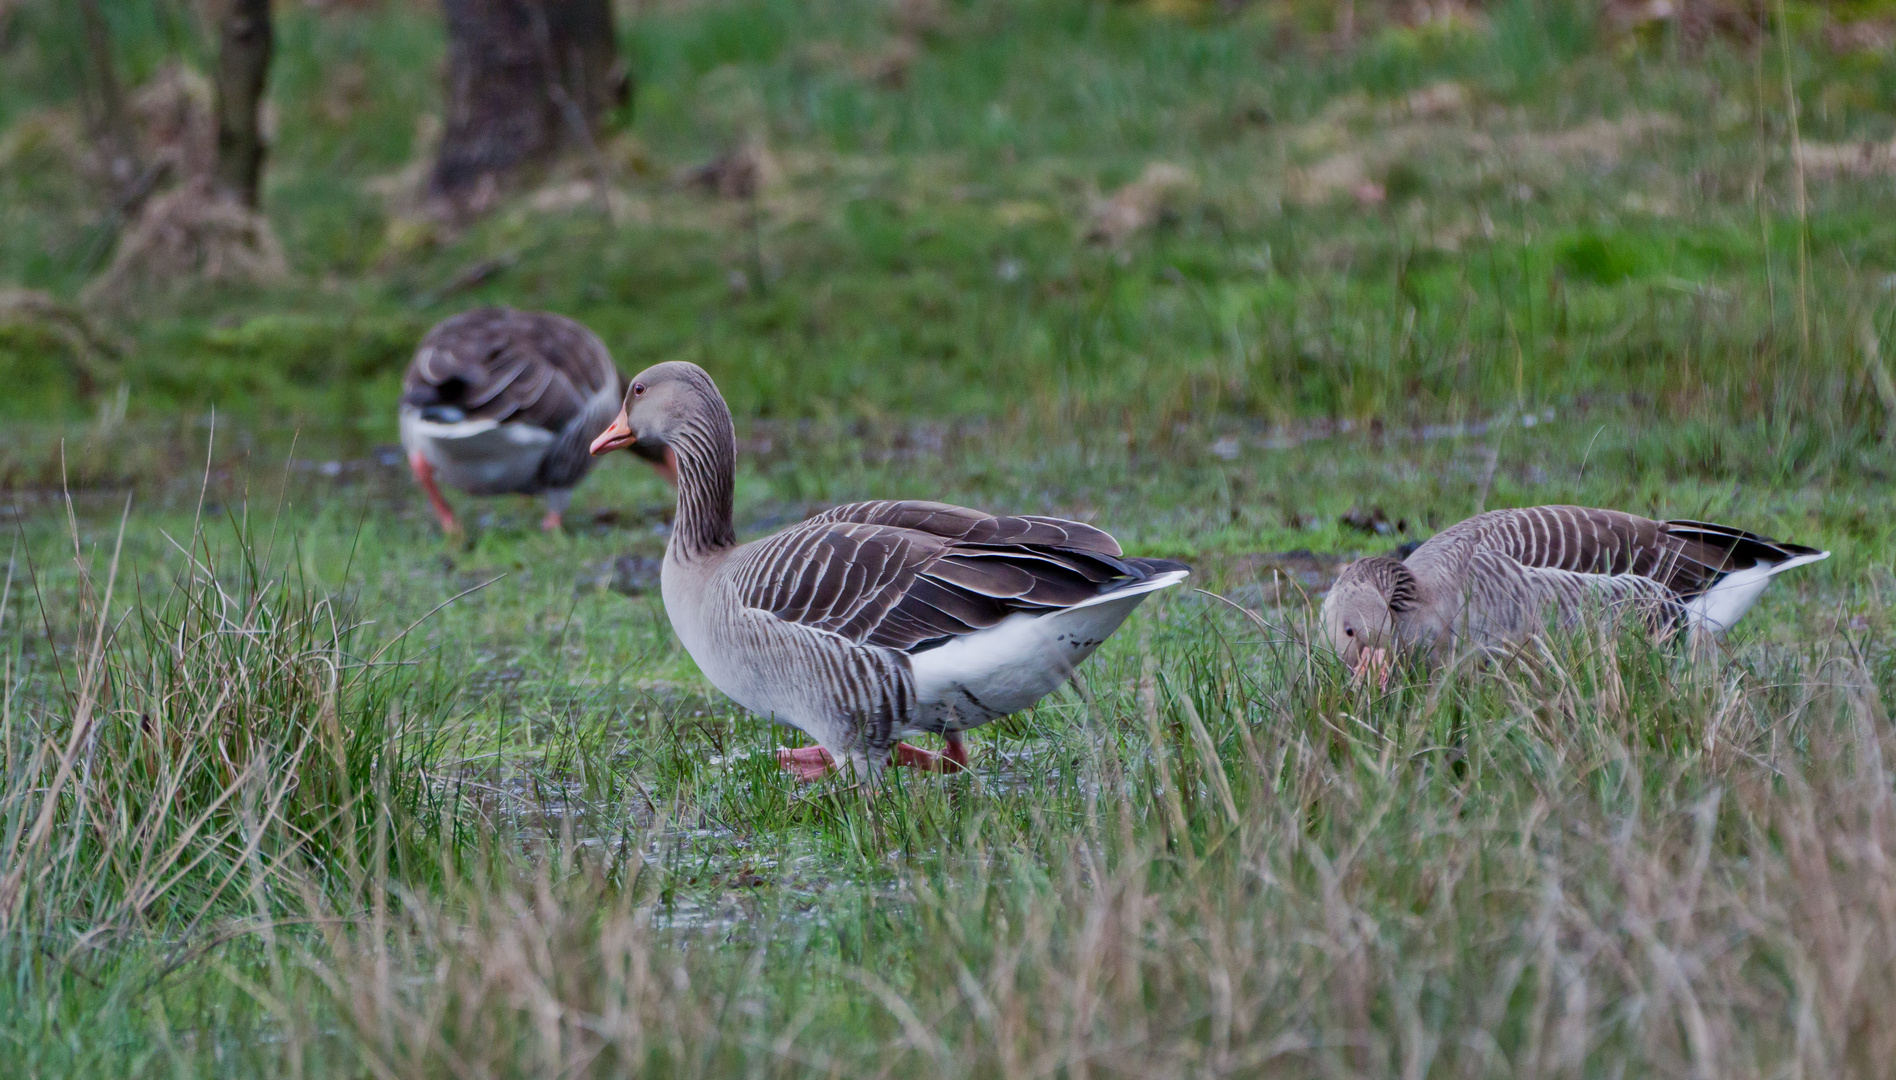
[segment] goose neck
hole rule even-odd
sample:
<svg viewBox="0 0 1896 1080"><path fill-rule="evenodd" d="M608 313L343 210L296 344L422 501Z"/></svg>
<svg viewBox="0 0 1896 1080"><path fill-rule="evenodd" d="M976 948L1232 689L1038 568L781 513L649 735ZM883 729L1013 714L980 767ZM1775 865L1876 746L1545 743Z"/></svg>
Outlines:
<svg viewBox="0 0 1896 1080"><path fill-rule="evenodd" d="M728 410L719 408L682 427L667 440L675 461L677 484L677 508L670 545L687 561L734 547L733 502L736 446L734 432Z"/></svg>

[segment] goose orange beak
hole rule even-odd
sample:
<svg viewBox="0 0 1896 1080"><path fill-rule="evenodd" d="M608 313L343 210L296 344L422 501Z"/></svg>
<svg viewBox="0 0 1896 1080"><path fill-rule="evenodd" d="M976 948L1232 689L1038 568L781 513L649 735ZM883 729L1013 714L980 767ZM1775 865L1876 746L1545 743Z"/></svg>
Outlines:
<svg viewBox="0 0 1896 1080"><path fill-rule="evenodd" d="M626 411L622 409L612 424L591 443L590 453L595 456L631 445L637 441L637 436L630 426Z"/></svg>

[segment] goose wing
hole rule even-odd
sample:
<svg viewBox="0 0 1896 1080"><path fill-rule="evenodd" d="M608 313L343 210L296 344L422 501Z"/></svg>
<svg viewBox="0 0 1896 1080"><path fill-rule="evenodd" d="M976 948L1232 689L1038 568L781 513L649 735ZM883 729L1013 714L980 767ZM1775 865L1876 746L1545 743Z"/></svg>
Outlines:
<svg viewBox="0 0 1896 1080"><path fill-rule="evenodd" d="M1084 524L1043 517L990 515L950 505L926 502L866 502L839 507L754 545L737 582L742 603L786 621L833 633L853 642L916 652L995 625L1013 613L1065 609L1181 565L1164 560L1125 558L1111 536Z"/></svg>
<svg viewBox="0 0 1896 1080"><path fill-rule="evenodd" d="M616 394L623 383L603 343L580 323L555 314L495 307L466 311L437 324L422 341L404 377L403 403L448 420L489 419L498 422L525 422L556 433L587 410L590 400Z"/></svg>
<svg viewBox="0 0 1896 1080"><path fill-rule="evenodd" d="M1575 506L1554 505L1499 511L1472 519L1466 525L1479 525L1476 550L1506 557L1527 569L1600 578L1634 577L1647 579L1682 601L1700 596L1732 573L1819 554L1815 549L1780 542L1726 526L1686 520L1659 521L1623 512Z"/></svg>

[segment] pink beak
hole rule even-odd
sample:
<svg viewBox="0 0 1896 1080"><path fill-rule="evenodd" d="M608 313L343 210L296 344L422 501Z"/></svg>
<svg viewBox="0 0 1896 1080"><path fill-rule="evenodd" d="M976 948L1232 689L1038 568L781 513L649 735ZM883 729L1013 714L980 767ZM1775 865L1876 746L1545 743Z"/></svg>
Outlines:
<svg viewBox="0 0 1896 1080"><path fill-rule="evenodd" d="M612 424L591 443L590 453L595 456L617 449L628 446L637 441L637 434L631 429L626 411L622 409Z"/></svg>

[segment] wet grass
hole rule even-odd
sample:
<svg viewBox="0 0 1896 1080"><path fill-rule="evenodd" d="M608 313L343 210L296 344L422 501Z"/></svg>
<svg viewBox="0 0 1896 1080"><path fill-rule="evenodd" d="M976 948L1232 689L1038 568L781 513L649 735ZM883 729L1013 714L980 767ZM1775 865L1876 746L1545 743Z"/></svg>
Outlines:
<svg viewBox="0 0 1896 1080"><path fill-rule="evenodd" d="M81 386L68 338L41 322L0 322L0 474L11 541L0 632L0 1071L10 1075L1384 1076L1877 1075L1896 1047L1880 1018L1896 962L1889 727L1895 311L1887 173L1797 169L1788 106L1805 144L1888 141L1896 67L1885 54L1832 54L1817 9L1791 4L1785 48L1652 29L1614 36L1583 5L1496 3L1475 19L1403 27L1367 3L1347 45L1328 5L985 4L761 3L649 5L624 29L642 78L638 109L605 134L618 214L540 196L589 173L558 174L460 235L419 232L365 183L409 163L441 46L432 15L403 4L284 7L268 210L296 268L289 288L155 288L86 317L114 347L111 377ZM443 543L390 448L394 386L415 338L445 313L486 301L562 309L597 327L626 368L681 357L710 367L739 414L739 532L748 538L857 497L917 497L1092 520L1138 553L1190 560L1197 588L1156 597L1083 670L1084 684L974 736L975 770L958 778L902 776L872 795L793 785L768 752L791 734L735 712L679 650L647 576L664 543L668 491L630 457L603 464L554 538L524 501L472 505L466 543ZM1718 655L1695 658L1635 638L1550 640L1501 665L1354 689L1309 637L1309 606L1341 560L1423 537L1484 507L1567 501L1728 522L1835 552L1779 582ZM73 35L54 4L24 7L0 69L0 280L71 304L110 251L111 217L59 136L77 117ZM133 84L169 57L204 55L186 6L108 5ZM1094 204L1160 160L1194 176L1150 226L1115 244L1086 240ZM777 170L756 206L719 202L672 179L744 139L762 139ZM903 37L914 49L898 81L885 63Z"/></svg>
<svg viewBox="0 0 1896 1080"><path fill-rule="evenodd" d="M1188 592L1156 599L1084 669L1085 687L977 734L970 777L898 776L873 797L792 784L769 753L788 734L741 715L705 686L672 640L655 596L611 592L613 559L659 550L658 481L628 459L601 470L589 499L631 510L557 538L537 534L532 506L495 503L467 545L443 545L395 467L289 471L211 484L203 538L191 544L194 501L132 513L120 548L113 506L78 512L78 549L49 513L23 519L12 603L10 836L20 852L66 758L82 763L55 808L9 932L14 1060L37 1069L248 1071L295 1061L314 1074L559 1071L1006 1074L1050 1067L1183 1075L1207 1066L1300 1074L1383 1073L1413 1060L1442 1075L1702 1063L1742 1075L1807 1054L1857 1053L1875 1026L1850 1027L1886 990L1880 849L1889 778L1878 772L1890 679L1887 533L1861 524L1888 503L1872 484L1752 489L1628 476L1626 424L1594 415L1422 441L1353 432L1225 460L1071 445L1029 458L1037 438L994 426L982 438L991 455L906 458L839 433L787 448L798 460L853 459L834 482L849 489L1086 514L1141 549L1193 558L1199 584L1247 609ZM1833 560L1780 584L1719 657L1701 662L1633 639L1551 643L1498 670L1464 670L1365 696L1307 641L1309 602L1329 560L1278 553L1378 551L1472 509L1482 492L1497 505L1567 499L1727 518L1833 547ZM830 496L751 464L739 491L746 535ZM1375 491L1389 535L1341 523ZM1818 1008L1838 1034L1800 1043L1796 1016ZM1239 480L1288 500L1295 525L1277 504L1223 496ZM78 1017L119 1033L108 1043L61 1038ZM145 900L153 875L202 855L170 890ZM85 721L86 671L112 698ZM1835 987L1814 972L1847 963L1864 974ZM124 577L102 598L114 550Z"/></svg>

